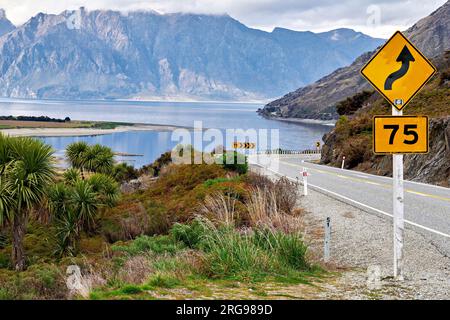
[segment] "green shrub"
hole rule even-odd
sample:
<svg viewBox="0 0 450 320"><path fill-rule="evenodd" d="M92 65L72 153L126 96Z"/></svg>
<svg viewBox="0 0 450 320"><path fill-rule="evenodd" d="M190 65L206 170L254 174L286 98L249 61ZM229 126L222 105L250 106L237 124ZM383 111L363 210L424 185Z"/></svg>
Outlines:
<svg viewBox="0 0 450 320"><path fill-rule="evenodd" d="M449 81L450 81L450 69L448 69L446 70L441 72L440 79L440 83L438 84L442 85Z"/></svg>
<svg viewBox="0 0 450 320"><path fill-rule="evenodd" d="M169 275L163 274L156 274L155 276L151 277L147 283L148 285L153 287L168 288L173 288L180 284L180 280L175 277Z"/></svg>
<svg viewBox="0 0 450 320"><path fill-rule="evenodd" d="M165 166L169 165L172 161L172 155L170 151L163 154L156 160L151 164L143 167L138 171L138 175L149 174L155 176L159 176L161 169Z"/></svg>
<svg viewBox="0 0 450 320"><path fill-rule="evenodd" d="M10 291L6 288L0 288L0 300L12 300L14 299L14 295L10 293Z"/></svg>
<svg viewBox="0 0 450 320"><path fill-rule="evenodd" d="M139 172L132 166L127 164L128 163L119 163L114 166L111 175L115 180L119 182L123 182L138 178L138 176Z"/></svg>
<svg viewBox="0 0 450 320"><path fill-rule="evenodd" d="M230 178L221 177L214 179L209 179L207 180L202 184L206 187L211 187L211 186L225 182L235 181L239 181L240 179L240 177L236 176L238 177Z"/></svg>
<svg viewBox="0 0 450 320"><path fill-rule="evenodd" d="M3 270L0 274L0 299L26 300L31 299L66 299L68 290L65 282L65 278L63 274L55 264L34 264L25 271L23 272L16 272Z"/></svg>
<svg viewBox="0 0 450 320"><path fill-rule="evenodd" d="M123 294L138 294L142 292L143 291L139 286L133 285L126 285L120 289L120 292Z"/></svg>
<svg viewBox="0 0 450 320"><path fill-rule="evenodd" d="M204 247L207 254L208 274L213 277L226 277L228 276L242 278L253 278L261 276L275 270L274 260L270 258L263 249L255 245L250 237L240 235L232 229L219 229L211 232L210 236L205 238Z"/></svg>
<svg viewBox="0 0 450 320"><path fill-rule="evenodd" d="M0 251L0 269L3 268L7 269L10 265L10 254L4 251Z"/></svg>
<svg viewBox="0 0 450 320"><path fill-rule="evenodd" d="M180 223L175 224L171 230L171 234L177 241L181 242L185 245L190 248L197 248L199 245L205 233L205 228L203 224L196 218L192 223L188 224L178 224Z"/></svg>
<svg viewBox="0 0 450 320"><path fill-rule="evenodd" d="M243 234L233 228L227 227L215 227L209 220L199 218L197 223L203 227L202 235L198 237L201 239L196 246L205 252L205 262L206 266L203 272L206 272L208 276L221 278L227 277L258 280L269 276L276 277L285 277L302 278L302 272L311 270L311 266L306 259L307 246L303 242L299 234L286 234L281 232L268 230L260 230L250 231Z"/></svg>
<svg viewBox="0 0 450 320"><path fill-rule="evenodd" d="M287 234L280 232L275 232L267 229L265 230L255 230L254 239L255 243L266 250L276 252L282 262L283 262L288 266L298 270L307 270L311 267L306 260L307 247L303 242L300 236L296 234Z"/></svg>
<svg viewBox="0 0 450 320"><path fill-rule="evenodd" d="M353 96L349 97L344 100L339 102L336 106L336 110L339 115L348 115L352 114L360 108L361 108L366 101L372 96L373 92L369 91L364 91L359 93L358 93Z"/></svg>
<svg viewBox="0 0 450 320"><path fill-rule="evenodd" d="M223 162L222 163L223 167L227 170L230 170L236 172L240 174L243 174L247 173L248 169L248 160L246 155L238 153L237 151L232 151L234 152L228 152L223 154L222 158Z"/></svg>
<svg viewBox="0 0 450 320"><path fill-rule="evenodd" d="M112 247L113 251L124 252L134 256L139 254L151 252L155 253L160 254L166 253L173 254L182 249L183 245L175 240L169 236L158 236L150 237L145 235L137 238L127 245L116 245Z"/></svg>

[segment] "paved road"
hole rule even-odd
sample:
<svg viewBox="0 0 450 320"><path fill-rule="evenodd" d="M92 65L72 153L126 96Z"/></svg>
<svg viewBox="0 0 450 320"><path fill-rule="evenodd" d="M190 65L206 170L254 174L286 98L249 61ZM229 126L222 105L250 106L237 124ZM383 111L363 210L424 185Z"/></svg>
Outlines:
<svg viewBox="0 0 450 320"><path fill-rule="evenodd" d="M308 172L308 184L315 189L372 213L376 213L388 217L392 217L392 179L358 172L304 162L297 156L280 156L279 168L275 170L280 174L294 179L301 176L302 167L306 167ZM406 227L412 227L419 231L431 241L446 254L450 256L450 189L436 186L405 181L405 217ZM257 162L256 158L251 157L249 162Z"/></svg>

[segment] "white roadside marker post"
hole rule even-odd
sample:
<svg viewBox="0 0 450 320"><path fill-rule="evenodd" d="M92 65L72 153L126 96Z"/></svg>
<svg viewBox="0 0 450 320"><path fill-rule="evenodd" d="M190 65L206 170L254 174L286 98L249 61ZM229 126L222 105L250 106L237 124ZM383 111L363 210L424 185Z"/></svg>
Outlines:
<svg viewBox="0 0 450 320"><path fill-rule="evenodd" d="M324 244L324 261L327 262L329 261L330 257L330 250L331 230L331 224L330 217L327 217L326 220L325 225Z"/></svg>
<svg viewBox="0 0 450 320"><path fill-rule="evenodd" d="M307 181L308 172L307 174L307 170L304 166L302 174L303 178L304 195L305 196L309 195L308 194L307 188L308 184Z"/></svg>
<svg viewBox="0 0 450 320"><path fill-rule="evenodd" d="M344 169L345 160L345 156L343 156L342 161L341 169Z"/></svg>
<svg viewBox="0 0 450 320"><path fill-rule="evenodd" d="M403 280L403 255L404 233L404 194L403 171L403 154L393 154L393 209L394 243L394 278L397 280ZM392 107L392 116L402 116L403 112L398 110L394 107Z"/></svg>

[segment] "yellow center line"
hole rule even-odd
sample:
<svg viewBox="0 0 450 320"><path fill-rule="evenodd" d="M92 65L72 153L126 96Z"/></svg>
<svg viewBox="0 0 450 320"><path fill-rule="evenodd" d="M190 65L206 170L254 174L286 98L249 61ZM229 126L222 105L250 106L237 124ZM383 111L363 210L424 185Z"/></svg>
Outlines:
<svg viewBox="0 0 450 320"><path fill-rule="evenodd" d="M320 169L308 168L308 169L324 174L328 174L336 176L340 178L347 179L368 184L375 185L386 188L392 189L392 186L389 184L385 184L369 181L365 179L363 179L347 176L342 175L337 173L321 170ZM450 198L424 193L408 189L404 190L409 193L422 196L436 199L444 201L450 202ZM284 164L289 165L294 167L298 167L302 168L302 166L300 165L290 163L282 161L279 161Z"/></svg>
<svg viewBox="0 0 450 320"><path fill-rule="evenodd" d="M440 196L430 194L419 192L412 190L406 190L406 192L422 196L427 197L428 197L441 200L450 202L450 198L448 198Z"/></svg>
<svg viewBox="0 0 450 320"><path fill-rule="evenodd" d="M375 182L370 181L366 181L366 183L374 185L382 186L382 184Z"/></svg>
<svg viewBox="0 0 450 320"><path fill-rule="evenodd" d="M368 184L378 185L383 187L387 187L389 188L392 186L385 184L381 184L369 181L365 179L355 178L356 177L347 176L340 174L332 172L321 170L313 168L308 168L308 169L319 172L324 174L328 174L336 176L344 179L348 179L353 181L360 182ZM279 161L287 165L293 166L294 167L298 167L302 168L302 166L295 164L290 163L282 161Z"/></svg>

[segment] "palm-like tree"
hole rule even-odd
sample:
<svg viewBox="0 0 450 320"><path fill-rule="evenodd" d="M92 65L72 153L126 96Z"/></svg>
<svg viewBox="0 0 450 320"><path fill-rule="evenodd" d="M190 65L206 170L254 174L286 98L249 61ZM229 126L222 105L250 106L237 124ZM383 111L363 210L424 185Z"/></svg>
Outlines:
<svg viewBox="0 0 450 320"><path fill-rule="evenodd" d="M12 193L12 187L10 182L6 178L1 175L0 176L0 225L1 227L4 223L4 222L11 219L12 210L13 210L15 202Z"/></svg>
<svg viewBox="0 0 450 320"><path fill-rule="evenodd" d="M1 164L1 203L0 212L1 220L6 220L12 225L13 239L13 244L12 261L16 270L24 270L25 266L25 257L23 245L23 241L25 234L28 217L33 208L43 200L47 188L54 178L54 161L52 156L53 152L52 148L37 140L29 138L12 138L1 136L0 140L0 144ZM5 144L9 150L6 154Z"/></svg>
<svg viewBox="0 0 450 320"><path fill-rule="evenodd" d="M64 182L68 185L72 186L78 181L81 179L81 173L79 169L75 168L68 168L63 174Z"/></svg>
<svg viewBox="0 0 450 320"><path fill-rule="evenodd" d="M98 212L102 207L113 206L119 198L119 188L117 182L111 177L104 174L96 173L86 180L76 179L65 179L64 183L57 184L49 189L48 196L48 202L50 211L55 219L57 234L57 248L56 253L59 255L72 255L76 253L78 241L83 230L91 231L94 225L96 216Z"/></svg>
<svg viewBox="0 0 450 320"><path fill-rule="evenodd" d="M80 141L82 142L76 142L69 145L66 149L66 157L71 166L80 170L81 172L82 179L84 179L84 169L86 162L86 155L89 149L90 149L89 145L85 142Z"/></svg>
<svg viewBox="0 0 450 320"><path fill-rule="evenodd" d="M80 235L80 227L78 218L76 214L72 211L67 211L64 215L60 217L57 221L56 235L57 245L55 252L58 256L69 255L73 255L76 253L78 240Z"/></svg>
<svg viewBox="0 0 450 320"><path fill-rule="evenodd" d="M86 169L91 172L98 173L104 173L106 174L111 173L114 165L114 155L111 149L105 146L97 144L92 146L91 146L85 156Z"/></svg>
<svg viewBox="0 0 450 320"><path fill-rule="evenodd" d="M97 193L100 203L104 206L113 207L119 199L119 193L120 195L118 183L111 177L107 175L100 173L96 173L89 178L88 182L93 187L93 191Z"/></svg>
<svg viewBox="0 0 450 320"><path fill-rule="evenodd" d="M62 183L58 183L49 188L48 193L48 207L51 214L57 219L58 219L65 215L69 211L70 203L71 191L66 185Z"/></svg>
<svg viewBox="0 0 450 320"><path fill-rule="evenodd" d="M99 202L98 195L93 189L87 180L82 180L75 183L73 187L71 198L71 203L73 210L73 212L77 215L80 226L82 229L82 225L86 225L90 229L93 225L95 220L95 216L99 207L102 205Z"/></svg>
<svg viewBox="0 0 450 320"><path fill-rule="evenodd" d="M84 170L95 173L103 173L107 174L111 173L114 166L114 154L110 148L98 144L91 146L84 142L76 142L69 145L66 150L66 156L69 162L73 168L77 168L81 171L81 175L83 180L85 179L84 174Z"/></svg>

